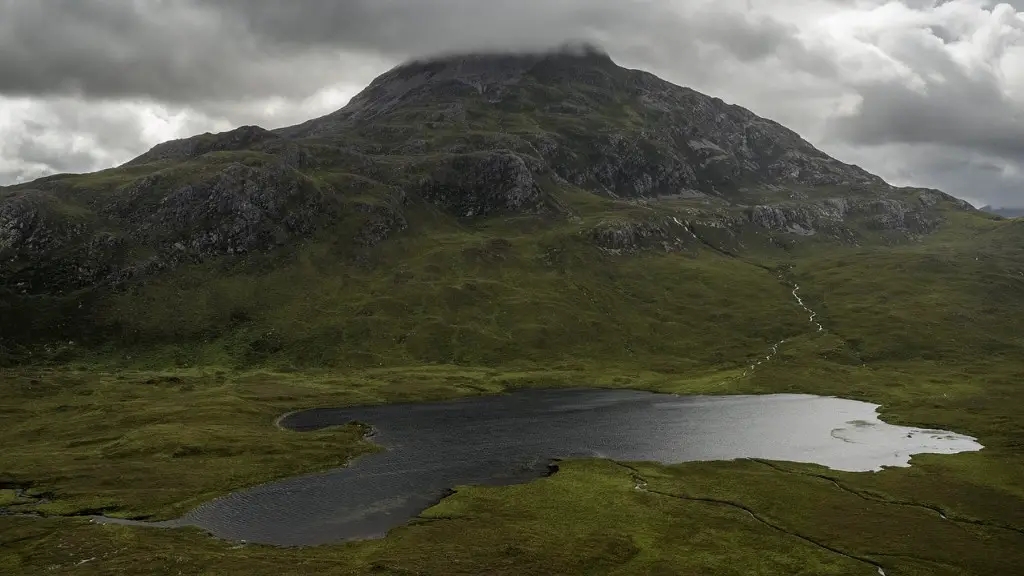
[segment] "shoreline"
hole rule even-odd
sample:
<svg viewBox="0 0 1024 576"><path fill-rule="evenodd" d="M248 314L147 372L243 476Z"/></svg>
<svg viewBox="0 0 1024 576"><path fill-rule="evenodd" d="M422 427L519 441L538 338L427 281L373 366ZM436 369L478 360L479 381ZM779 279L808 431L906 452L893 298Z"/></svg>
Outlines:
<svg viewBox="0 0 1024 576"><path fill-rule="evenodd" d="M294 431L282 425L282 421L286 418L300 412L304 410L294 410L285 413L278 416L273 420L273 426L279 430L288 431L294 432Z"/></svg>

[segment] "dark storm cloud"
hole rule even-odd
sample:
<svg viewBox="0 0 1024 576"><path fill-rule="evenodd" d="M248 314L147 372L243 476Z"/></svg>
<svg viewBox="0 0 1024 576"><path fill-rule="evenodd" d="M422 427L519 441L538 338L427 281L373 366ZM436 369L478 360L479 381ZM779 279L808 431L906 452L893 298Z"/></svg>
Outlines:
<svg viewBox="0 0 1024 576"><path fill-rule="evenodd" d="M714 62L703 62L697 44L714 45L740 61L753 61L776 56L792 59L798 67L813 66L820 72L828 68L824 59L818 58L797 39L797 29L766 15L753 16L724 4L680 12L672 3L654 0L521 0L517 2L490 2L475 0L352 0L344 2L313 0L302 3L303 11L296 11L291 0L195 0L245 21L248 29L257 36L283 46L327 46L388 56L399 60L424 55L485 49L534 49L554 46L571 40L595 41L616 56L641 53L674 62L677 68L689 69Z"/></svg>
<svg viewBox="0 0 1024 576"><path fill-rule="evenodd" d="M876 145L889 143L930 144L938 143L978 150L1005 158L1024 161L1024 116L1019 104L1009 100L990 82L975 82L960 78L938 82L928 79L923 93L896 82L878 83L862 86L859 91L863 101L857 113L836 119L831 137L857 144Z"/></svg>
<svg viewBox="0 0 1024 576"><path fill-rule="evenodd" d="M683 18L668 3L645 0L522 0L518 2L483 2L476 0L350 0L346 1L236 0L121 1L117 0L0 0L0 94L79 94L91 98L145 97L158 101L184 103L239 100L271 96L300 97L345 78L348 65L359 55L373 54L394 61L430 54L485 49L541 49L574 40L596 40L613 52L647 47L646 52L662 51L684 67L700 58L693 42L711 43L745 61L779 54L810 63L815 60L794 37L794 29L768 17L749 18L738 12L704 11Z"/></svg>
<svg viewBox="0 0 1024 576"><path fill-rule="evenodd" d="M1024 173L1007 172L1003 166L996 165L986 157L973 155L970 150L960 149L938 149L931 148L926 158L923 150L919 152L920 158L915 162L909 164L910 169L906 179L920 186L938 188L958 196L969 199L978 204L989 204L998 207L1024 207Z"/></svg>
<svg viewBox="0 0 1024 576"><path fill-rule="evenodd" d="M277 53L246 32L242 24L218 11L184 1L56 0L0 0L0 93L12 95L77 94L92 98L147 97L165 101L186 102L279 94L303 94L316 89L323 80L309 73L307 66L294 67L287 54ZM306 65L322 64L330 58L316 52L303 54Z"/></svg>

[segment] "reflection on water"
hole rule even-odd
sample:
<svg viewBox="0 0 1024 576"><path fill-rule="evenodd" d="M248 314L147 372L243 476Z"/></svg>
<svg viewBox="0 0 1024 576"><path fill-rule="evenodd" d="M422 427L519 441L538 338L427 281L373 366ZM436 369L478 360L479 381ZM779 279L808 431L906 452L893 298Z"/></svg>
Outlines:
<svg viewBox="0 0 1024 576"><path fill-rule="evenodd" d="M278 545L310 545L383 536L389 529L404 524L457 485L519 483L544 475L552 458L595 457L627 461L658 461L666 463L747 458L814 463L845 471L874 471L886 466L907 466L913 453L949 454L982 449L972 438L948 432L892 426L877 419L876 405L841 399L799 395L712 397L681 397L632 391L561 390L524 392L441 403L310 410L289 415L281 420L281 426L302 432L357 421L374 425L374 440L388 450L361 458L348 468L298 477L238 492L205 504L179 520L145 525L201 527L222 538Z"/></svg>

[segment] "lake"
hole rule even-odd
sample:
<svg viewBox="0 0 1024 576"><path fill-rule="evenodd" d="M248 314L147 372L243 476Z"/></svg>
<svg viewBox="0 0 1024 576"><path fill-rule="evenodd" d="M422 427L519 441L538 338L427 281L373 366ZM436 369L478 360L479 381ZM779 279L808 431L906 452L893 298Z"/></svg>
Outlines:
<svg viewBox="0 0 1024 576"><path fill-rule="evenodd" d="M282 417L280 426L295 431L311 431L358 421L374 426L373 440L387 450L358 459L347 468L295 477L237 492L206 503L179 520L157 523L125 522L102 518L98 521L164 527L196 526L224 539L287 546L307 546L383 536L390 529L404 524L441 499L453 486L478 484L495 485L521 483L546 475L554 459L594 457L626 461L656 461L667 463L748 458L813 463L844 471L876 471L888 466L908 466L912 455L924 453L950 454L983 448L973 438L950 432L893 426L878 420L877 405L835 398L800 395L689 397L621 390L574 390L526 390L499 396L476 397L446 402L305 410Z"/></svg>

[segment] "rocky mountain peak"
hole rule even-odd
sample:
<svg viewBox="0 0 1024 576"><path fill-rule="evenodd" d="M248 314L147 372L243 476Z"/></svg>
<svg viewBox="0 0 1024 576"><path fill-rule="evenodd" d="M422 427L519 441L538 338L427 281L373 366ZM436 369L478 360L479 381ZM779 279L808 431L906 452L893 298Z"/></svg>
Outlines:
<svg viewBox="0 0 1024 576"><path fill-rule="evenodd" d="M456 54L407 62L378 77L342 110L275 133L289 138L359 136L392 155L424 152L480 152L481 149L509 149L536 157L534 164L548 164L563 179L589 190L606 191L618 196L670 195L685 190L724 190L743 183L888 186L879 178L855 166L842 163L817 149L798 134L749 110L666 81L646 72L620 67L603 51L591 45L571 45L547 52ZM498 128L502 135L470 146L449 142L463 139L469 133L494 132L497 126L518 125L513 134L506 128Z"/></svg>

